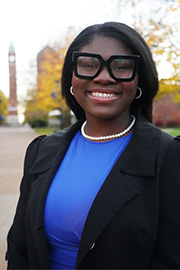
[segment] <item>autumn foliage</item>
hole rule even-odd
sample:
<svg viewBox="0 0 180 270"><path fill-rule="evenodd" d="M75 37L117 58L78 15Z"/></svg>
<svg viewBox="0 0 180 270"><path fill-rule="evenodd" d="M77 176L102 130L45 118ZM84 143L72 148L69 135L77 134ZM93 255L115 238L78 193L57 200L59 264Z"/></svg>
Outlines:
<svg viewBox="0 0 180 270"><path fill-rule="evenodd" d="M65 102L62 98L60 84L62 67L64 59L65 49L59 48L51 48L47 46L39 53L38 64L37 84L37 88L29 90L27 94L26 101L25 119L29 124L34 125L38 125L43 126L47 124L48 118L48 113L57 109L63 114L67 109Z"/></svg>
<svg viewBox="0 0 180 270"><path fill-rule="evenodd" d="M6 123L7 111L8 104L8 100L5 96L1 90L0 91L0 124L4 124Z"/></svg>
<svg viewBox="0 0 180 270"><path fill-rule="evenodd" d="M180 40L179 21L180 1L157 1L156 5L152 5L151 1L137 0L127 1L129 0L124 0L120 1L117 1L117 5L112 6L119 17L120 16L122 9L124 13L132 11L133 22L131 26L137 30L144 37L152 52L156 63L159 76L159 91L154 103L154 122L158 124L166 125L171 123L179 125L180 121L179 111L180 97L180 46L179 48ZM65 102L62 98L60 85L62 68L65 54L67 48L72 39L72 36L68 34L66 40L66 46L56 46L52 47L46 46L39 54L38 64L37 87L28 91L25 103L25 121L28 122L34 121L34 119L41 119L43 123L47 123L49 112L57 109L61 111L63 118L69 114ZM144 7L145 3L149 3L149 7L145 9ZM117 21L122 21L118 17Z"/></svg>

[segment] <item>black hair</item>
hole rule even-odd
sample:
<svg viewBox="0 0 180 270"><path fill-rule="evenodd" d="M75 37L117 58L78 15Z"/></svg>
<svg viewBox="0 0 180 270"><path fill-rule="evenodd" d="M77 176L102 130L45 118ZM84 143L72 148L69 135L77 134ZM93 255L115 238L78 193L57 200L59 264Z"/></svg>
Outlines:
<svg viewBox="0 0 180 270"><path fill-rule="evenodd" d="M153 100L158 91L158 86L159 88L156 66L153 60L151 52L147 44L141 35L136 31L132 28L123 23L113 22L106 22L108 23L93 25L88 27L83 30L74 40L67 51L63 67L61 84L63 97L66 99L66 102L69 107L74 113L78 120L85 117L85 113L81 106L77 103L74 97L70 94L70 90L72 78L73 69L72 54L75 51L79 51L84 46L89 44L93 41L96 36L102 36L114 38L118 40L131 50L134 55L140 55L140 61L138 69L138 85L142 90L142 95L140 99L136 99L132 102L131 107L131 112L134 113L139 112L143 115L150 121L152 121L152 106Z"/></svg>

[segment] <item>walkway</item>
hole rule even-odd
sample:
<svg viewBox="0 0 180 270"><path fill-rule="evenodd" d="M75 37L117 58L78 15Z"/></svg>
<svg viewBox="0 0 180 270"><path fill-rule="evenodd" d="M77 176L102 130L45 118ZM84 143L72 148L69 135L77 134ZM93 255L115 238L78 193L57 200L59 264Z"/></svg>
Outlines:
<svg viewBox="0 0 180 270"><path fill-rule="evenodd" d="M19 186L22 175L23 167L23 162L26 148L30 141L37 136L35 132L29 127L0 127L0 270L6 270L6 263L4 259L6 248L6 238L8 230L12 223L12 220L14 215L18 197L19 193Z"/></svg>

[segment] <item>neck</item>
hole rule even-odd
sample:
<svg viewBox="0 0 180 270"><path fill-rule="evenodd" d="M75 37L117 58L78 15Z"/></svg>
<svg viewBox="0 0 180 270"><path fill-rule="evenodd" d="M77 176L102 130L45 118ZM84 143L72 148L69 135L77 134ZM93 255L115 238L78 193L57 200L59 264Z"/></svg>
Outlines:
<svg viewBox="0 0 180 270"><path fill-rule="evenodd" d="M122 131L127 128L127 126L131 123L132 119L131 114L129 113L124 113L124 114L117 118L109 119L97 119L88 115L86 116L87 123L85 127L85 131L88 135L93 136L103 136L118 133Z"/></svg>
<svg viewBox="0 0 180 270"><path fill-rule="evenodd" d="M121 137L128 134L130 132L134 125L136 117L132 115L130 120L125 126L125 123L123 129L121 124L121 129L118 129L118 130L113 132L112 130L108 128L106 133L104 133L104 131L101 126L98 126L98 130L100 131L100 134L97 135L97 132L95 136L94 134L89 132L90 128L90 125L88 121L85 121L83 125L82 124L81 132L84 137L90 140L98 141L109 140ZM119 128L119 124L118 127ZM106 126L107 128L107 125Z"/></svg>

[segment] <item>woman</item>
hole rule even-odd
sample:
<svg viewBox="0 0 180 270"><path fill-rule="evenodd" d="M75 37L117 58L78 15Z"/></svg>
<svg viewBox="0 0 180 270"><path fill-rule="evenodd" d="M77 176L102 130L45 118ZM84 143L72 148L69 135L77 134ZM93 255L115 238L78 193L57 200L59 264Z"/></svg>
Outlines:
<svg viewBox="0 0 180 270"><path fill-rule="evenodd" d="M103 24L91 26L82 31L75 39L70 46L65 59L62 77L62 92L69 106L79 120L66 130L48 137L42 136L34 140L27 149L23 179L21 185L21 193L14 221L8 235L8 249L7 253L8 269L158 269L162 268L176 269L180 268L180 140L165 133L151 124L152 116L152 102L158 90L158 81L156 69L149 48L141 36L134 30L126 25L119 23L112 22Z"/></svg>

